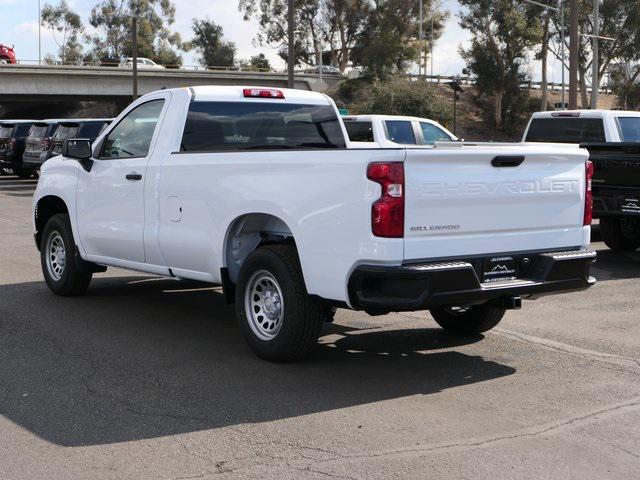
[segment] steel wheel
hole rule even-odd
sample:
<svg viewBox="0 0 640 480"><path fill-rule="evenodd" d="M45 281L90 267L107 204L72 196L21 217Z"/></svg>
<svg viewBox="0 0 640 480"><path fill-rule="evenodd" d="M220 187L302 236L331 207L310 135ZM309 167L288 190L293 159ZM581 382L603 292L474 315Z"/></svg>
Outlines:
<svg viewBox="0 0 640 480"><path fill-rule="evenodd" d="M245 310L247 314L250 327L256 336L263 340L268 341L274 339L278 334L282 326L284 307L283 297L281 289L277 281L273 275L265 270L258 270L251 277L245 292Z"/></svg>
<svg viewBox="0 0 640 480"><path fill-rule="evenodd" d="M64 242L62 236L57 230L52 231L47 240L46 247L46 263L49 275L55 280L57 281L61 280L62 276L64 275L66 263L66 251Z"/></svg>

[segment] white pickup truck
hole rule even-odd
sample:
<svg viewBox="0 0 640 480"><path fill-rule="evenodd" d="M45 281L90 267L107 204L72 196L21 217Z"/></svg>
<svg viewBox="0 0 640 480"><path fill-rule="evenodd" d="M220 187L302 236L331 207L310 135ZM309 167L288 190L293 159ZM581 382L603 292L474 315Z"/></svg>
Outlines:
<svg viewBox="0 0 640 480"><path fill-rule="evenodd" d="M33 200L35 236L46 282L54 294L79 295L88 288L93 273L115 266L165 276L220 284L229 301L235 301L240 328L253 350L263 358L282 361L301 358L315 346L324 320L330 322L337 307L363 310L371 314L429 309L440 326L456 334L477 334L495 326L508 308L520 308L521 299L586 288L595 283L588 270L596 254L589 250L591 198L587 152L575 147L438 144L432 149L351 149L334 103L325 95L297 90L209 86L157 91L134 101L91 145L87 139L67 139L62 155L45 162Z"/></svg>

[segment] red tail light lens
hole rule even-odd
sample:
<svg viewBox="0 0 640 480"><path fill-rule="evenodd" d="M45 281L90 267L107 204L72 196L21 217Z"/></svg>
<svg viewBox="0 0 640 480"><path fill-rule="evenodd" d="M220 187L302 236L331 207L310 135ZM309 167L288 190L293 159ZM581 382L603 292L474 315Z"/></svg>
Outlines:
<svg viewBox="0 0 640 480"><path fill-rule="evenodd" d="M43 138L41 141L41 147L43 151L45 151L49 150L51 143L51 139L47 137L48 138Z"/></svg>
<svg viewBox="0 0 640 480"><path fill-rule="evenodd" d="M585 163L586 178L585 201L584 214L584 218L583 225L586 226L591 225L593 217L593 203L592 182L594 174L594 165L590 160Z"/></svg>
<svg viewBox="0 0 640 480"><path fill-rule="evenodd" d="M372 206L372 233L376 236L390 238L402 238L404 234L404 167L402 162L392 162L388 163L373 163L368 165L367 174L367 178L381 185L382 189L382 196Z"/></svg>
<svg viewBox="0 0 640 480"><path fill-rule="evenodd" d="M11 150L15 150L17 145L17 142L15 138L11 138L9 141L9 147Z"/></svg>
<svg viewBox="0 0 640 480"><path fill-rule="evenodd" d="M263 98L267 98L284 99L284 95L282 91L275 89L246 88L243 91L243 97Z"/></svg>

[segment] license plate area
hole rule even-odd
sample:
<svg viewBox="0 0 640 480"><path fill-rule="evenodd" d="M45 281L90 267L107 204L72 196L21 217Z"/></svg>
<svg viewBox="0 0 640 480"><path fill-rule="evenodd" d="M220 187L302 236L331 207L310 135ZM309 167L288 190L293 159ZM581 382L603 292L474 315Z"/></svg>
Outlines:
<svg viewBox="0 0 640 480"><path fill-rule="evenodd" d="M483 282L487 283L501 281L518 279L518 262L513 256L495 256L484 258L482 265L482 276Z"/></svg>
<svg viewBox="0 0 640 480"><path fill-rule="evenodd" d="M619 202L620 210L622 213L634 215L640 215L640 198L630 197L621 197Z"/></svg>

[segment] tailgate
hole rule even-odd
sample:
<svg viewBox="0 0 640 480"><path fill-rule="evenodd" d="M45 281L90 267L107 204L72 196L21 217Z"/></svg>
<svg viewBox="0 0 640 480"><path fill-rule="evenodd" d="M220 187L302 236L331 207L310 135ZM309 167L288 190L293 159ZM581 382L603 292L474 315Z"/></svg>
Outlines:
<svg viewBox="0 0 640 480"><path fill-rule="evenodd" d="M636 143L614 143L592 144L581 144L589 151L590 157L596 167L593 181L594 185L624 186L635 187L640 187L640 144Z"/></svg>
<svg viewBox="0 0 640 480"><path fill-rule="evenodd" d="M405 162L405 260L436 259L513 252L525 252L578 247L584 243L583 226L586 153L583 149L547 146L540 147L519 145L510 147L460 147L448 149L408 150Z"/></svg>

